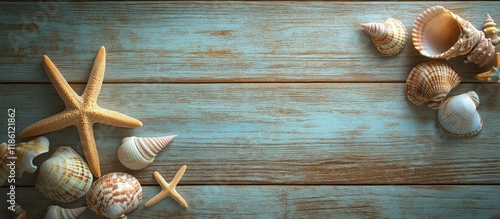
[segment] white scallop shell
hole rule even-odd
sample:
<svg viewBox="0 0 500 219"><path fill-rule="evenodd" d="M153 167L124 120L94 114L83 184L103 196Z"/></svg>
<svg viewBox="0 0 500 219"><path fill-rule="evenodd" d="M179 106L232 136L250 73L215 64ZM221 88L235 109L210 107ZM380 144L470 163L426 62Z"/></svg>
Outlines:
<svg viewBox="0 0 500 219"><path fill-rule="evenodd" d="M369 23L361 24L362 27L371 35L372 41L376 47L382 54L387 55L394 55L398 53L403 49L406 44L408 36L408 32L402 22L394 18L390 18L382 23Z"/></svg>
<svg viewBox="0 0 500 219"><path fill-rule="evenodd" d="M15 157L14 162L15 160L15 173L16 177L20 178L24 172L34 173L38 167L33 164L33 159L40 154L45 153L49 151L49 141L45 136L40 136L31 141L15 145L15 154L11 154L7 143L0 144L0 153L2 153L0 163L0 187L6 182L10 175L11 169L11 165L8 164L13 160L8 157Z"/></svg>
<svg viewBox="0 0 500 219"><path fill-rule="evenodd" d="M473 91L469 91L469 92L459 95L450 98L446 100L438 110L438 125L445 131L450 134L460 136L468 136L476 134L481 130L483 122L477 110L479 103L479 98L477 94Z"/></svg>
<svg viewBox="0 0 500 219"><path fill-rule="evenodd" d="M44 218L45 219L74 219L78 217L87 208L86 206L77 208L69 209L60 207L56 205L52 205L50 206L49 206L46 214Z"/></svg>
<svg viewBox="0 0 500 219"><path fill-rule="evenodd" d="M122 143L118 149L118 158L121 163L126 167L130 169L135 170L141 169L146 167L152 163L159 152L169 144L176 136L175 134L171 136L155 137L148 138L140 137L131 136L133 137L127 137L122 140Z"/></svg>
<svg viewBox="0 0 500 219"><path fill-rule="evenodd" d="M71 148L63 146L58 148L51 157L42 164L39 171L36 181L36 187L47 197L54 200L67 203L75 200L85 195L89 189L92 183L93 177L88 165L82 157Z"/></svg>
<svg viewBox="0 0 500 219"><path fill-rule="evenodd" d="M143 193L142 188L138 180L132 175L122 172L113 172L103 176L94 182L88 192L86 197L88 208L98 215L110 218L126 218L126 214L138 208L141 202Z"/></svg>

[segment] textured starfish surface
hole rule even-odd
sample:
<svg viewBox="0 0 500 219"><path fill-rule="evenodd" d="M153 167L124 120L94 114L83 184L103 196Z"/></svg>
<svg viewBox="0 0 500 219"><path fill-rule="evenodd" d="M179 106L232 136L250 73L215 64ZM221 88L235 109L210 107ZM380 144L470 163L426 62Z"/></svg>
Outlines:
<svg viewBox="0 0 500 219"><path fill-rule="evenodd" d="M493 65L491 70L475 75L475 76L478 80L492 82L500 83L500 72L498 71L500 66L500 52L497 52L494 58L494 65Z"/></svg>
<svg viewBox="0 0 500 219"><path fill-rule="evenodd" d="M154 176L156 180L160 185L162 189L162 191L154 197L148 201L145 205L147 207L151 206L155 204L167 196L170 196L174 198L179 204L185 208L189 207L188 206L187 202L179 195L175 189L176 186L182 177L187 167L184 164L172 180L170 184L166 182L162 176L156 171L154 172Z"/></svg>
<svg viewBox="0 0 500 219"><path fill-rule="evenodd" d="M93 174L97 177L101 176L99 161L93 130L93 123L101 123L121 127L130 128L141 127L142 123L138 120L118 112L105 109L98 106L96 102L101 89L105 71L105 64L106 52L104 47L101 47L97 55L89 77L84 93L80 96L73 90L59 71L46 54L43 58L45 70L58 94L62 99L65 105L65 110L57 114L39 121L25 128L19 135L22 138L39 135L58 130L73 125L77 127L85 157Z"/></svg>

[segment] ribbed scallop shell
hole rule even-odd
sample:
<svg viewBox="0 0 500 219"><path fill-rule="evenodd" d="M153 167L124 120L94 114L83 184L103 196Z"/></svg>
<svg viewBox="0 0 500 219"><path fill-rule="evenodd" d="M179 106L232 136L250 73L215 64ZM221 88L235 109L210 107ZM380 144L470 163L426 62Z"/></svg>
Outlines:
<svg viewBox="0 0 500 219"><path fill-rule="evenodd" d="M360 25L371 35L372 41L376 47L382 54L387 55L394 55L400 52L404 47L407 41L408 33L404 25L398 20L393 18L388 18L385 22L381 23L367 23Z"/></svg>
<svg viewBox="0 0 500 219"><path fill-rule="evenodd" d="M457 86L461 81L461 76L447 64L437 61L432 61L419 64L413 68L408 77L406 83L406 95L409 100L416 105L422 106L421 105L425 104L434 109L438 109L441 104L450 91Z"/></svg>
<svg viewBox="0 0 500 219"><path fill-rule="evenodd" d="M171 142L177 135L171 135L173 136L153 137L149 138L137 137L133 136L124 138L121 145L118 149L118 158L121 163L126 167L133 170L136 170L144 168L151 164L154 160L157 154Z"/></svg>
<svg viewBox="0 0 500 219"><path fill-rule="evenodd" d="M459 95L450 98L446 100L438 110L438 125L445 131L450 134L460 136L468 136L476 134L481 130L483 122L477 110L479 103L479 98L477 94L473 91L469 91L469 92Z"/></svg>
<svg viewBox="0 0 500 219"><path fill-rule="evenodd" d="M415 48L424 56L432 58L443 58L448 59L470 53L483 38L481 36L485 34L478 30L469 22L459 16L440 6L436 6L428 9L419 15L414 23L412 30L412 38ZM479 65L483 62L489 62L493 59L493 54L488 53L491 50L487 50L487 53L481 57L484 61L479 58L470 58L470 61L482 61L477 65ZM489 46L482 46L483 50L489 48ZM487 44L492 42L487 41L482 44ZM482 52L477 50L476 54L480 54Z"/></svg>
<svg viewBox="0 0 500 219"><path fill-rule="evenodd" d="M45 219L74 219L78 217L87 208L86 206L77 208L69 209L60 207L56 205L52 205L50 206L49 206L46 214L44 218Z"/></svg>
<svg viewBox="0 0 500 219"><path fill-rule="evenodd" d="M115 172L104 175L93 183L86 197L88 208L98 215L110 218L126 218L126 214L136 209L141 203L143 192L138 180L132 175L122 172Z"/></svg>
<svg viewBox="0 0 500 219"><path fill-rule="evenodd" d="M33 164L33 159L39 155L45 153L49 151L49 141L45 136L40 136L31 141L25 143L15 144L15 154L11 154L7 143L0 144L0 151L1 155L0 162L0 186L2 186L7 180L10 175L10 171L11 171L9 163L11 163L12 159L9 159L9 157L14 157L15 165L15 173L16 177L20 178L24 172L34 173L38 167Z"/></svg>
<svg viewBox="0 0 500 219"><path fill-rule="evenodd" d="M485 20L483 26L482 24L483 31L485 35L486 38L490 38L493 45L496 45L500 43L500 39L497 34L500 32L500 29L498 29L496 28L496 24L492 18L489 14L487 14L487 18Z"/></svg>
<svg viewBox="0 0 500 219"><path fill-rule="evenodd" d="M92 184L93 176L87 164L83 158L71 148L63 146L58 148L51 157L51 158L47 160L41 165L36 181L36 187L47 197L51 199L66 203L73 201L85 195Z"/></svg>

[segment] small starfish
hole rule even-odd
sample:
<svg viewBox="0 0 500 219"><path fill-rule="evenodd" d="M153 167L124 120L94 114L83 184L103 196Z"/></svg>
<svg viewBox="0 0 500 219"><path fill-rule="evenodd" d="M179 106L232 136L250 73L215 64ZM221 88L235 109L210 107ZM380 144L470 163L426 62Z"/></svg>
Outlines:
<svg viewBox="0 0 500 219"><path fill-rule="evenodd" d="M185 208L189 207L188 206L187 202L179 195L175 189L175 188L182 177L187 167L184 164L172 180L170 184L166 182L162 176L156 171L154 172L154 176L156 180L160 185L162 187L162 191L154 197L148 201L145 205L147 207L151 206L155 204L167 196L172 196L179 204Z"/></svg>
<svg viewBox="0 0 500 219"><path fill-rule="evenodd" d="M96 102L101 89L105 71L105 64L106 52L104 47L101 47L97 55L86 87L82 95L78 96L49 58L48 56L44 55L44 65L46 72L55 88L65 105L65 110L57 114L39 121L25 128L19 135L22 138L39 135L58 130L73 125L77 126L85 157L93 174L97 177L101 176L99 161L93 130L93 124L98 123L129 128L141 127L142 123L138 120L118 112L105 109L98 106Z"/></svg>
<svg viewBox="0 0 500 219"><path fill-rule="evenodd" d="M491 70L475 75L476 79L483 81L487 81L489 82L497 80L496 81L496 83L500 83L500 72L498 71L500 66L500 52L497 52L494 59L494 65L493 65Z"/></svg>

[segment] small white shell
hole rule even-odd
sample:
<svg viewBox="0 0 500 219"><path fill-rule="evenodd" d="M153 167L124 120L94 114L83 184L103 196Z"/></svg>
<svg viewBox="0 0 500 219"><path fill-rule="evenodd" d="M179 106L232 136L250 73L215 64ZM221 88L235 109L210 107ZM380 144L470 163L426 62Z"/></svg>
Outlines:
<svg viewBox="0 0 500 219"><path fill-rule="evenodd" d="M49 151L49 141L45 136L40 136L31 141L15 145L15 154L11 154L7 143L0 144L0 152L2 155L0 162L0 186L2 186L7 180L10 175L11 167L9 164L12 160L9 159L9 157L15 157L15 173L16 177L20 178L24 172L34 173L37 168L33 163L33 159L37 156L41 154L45 153Z"/></svg>
<svg viewBox="0 0 500 219"><path fill-rule="evenodd" d="M122 143L118 149L118 158L121 163L126 167L130 169L135 170L141 169L146 167L152 163L159 152L169 144L177 135L171 135L173 136L155 137L147 138L131 136L133 137L127 137L122 140Z"/></svg>
<svg viewBox="0 0 500 219"><path fill-rule="evenodd" d="M142 188L138 180L132 175L122 172L113 172L115 173L110 173L103 176L94 182L87 194L86 199L89 210L90 209L99 216L104 216L110 218L126 218L126 214L134 210L139 207L143 195Z"/></svg>
<svg viewBox="0 0 500 219"><path fill-rule="evenodd" d="M402 22L394 18L388 18L385 22L381 23L366 23L361 25L370 35L374 44L379 51L383 54L388 56L397 54L403 49L406 44L408 36L408 32Z"/></svg>
<svg viewBox="0 0 500 219"><path fill-rule="evenodd" d="M71 148L63 146L58 148L51 157L42 164L39 171L36 181L36 186L45 196L51 199L66 203L73 201L85 195L92 184L93 176L87 164L83 158Z"/></svg>
<svg viewBox="0 0 500 219"><path fill-rule="evenodd" d="M450 98L446 100L438 110L438 125L445 131L450 134L460 136L468 136L476 134L481 130L483 122L479 114L476 110L479 104L479 98L477 94L473 91L469 91L469 92L459 95Z"/></svg>
<svg viewBox="0 0 500 219"><path fill-rule="evenodd" d="M86 206L77 208L70 209L62 208L56 205L52 205L48 207L48 210L44 218L45 219L74 219L78 217L87 208Z"/></svg>
<svg viewBox="0 0 500 219"><path fill-rule="evenodd" d="M493 45L496 45L500 43L500 39L497 34L500 32L500 29L498 29L496 28L496 24L492 18L489 14L487 14L487 18L485 20L483 26L482 24L483 31L485 34L486 38L490 38Z"/></svg>

